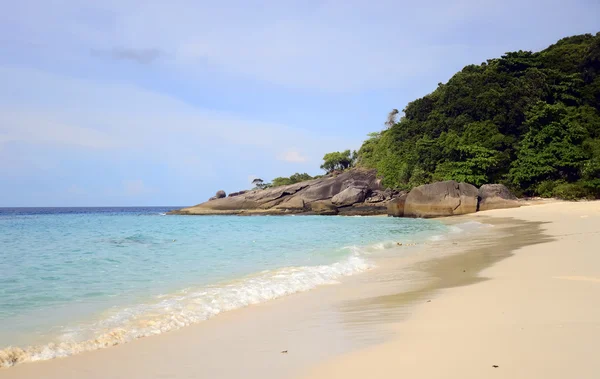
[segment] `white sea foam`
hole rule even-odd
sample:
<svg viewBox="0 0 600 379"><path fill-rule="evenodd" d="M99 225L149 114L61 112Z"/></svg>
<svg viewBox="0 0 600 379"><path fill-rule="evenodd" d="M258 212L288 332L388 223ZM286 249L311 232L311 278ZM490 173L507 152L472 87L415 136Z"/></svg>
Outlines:
<svg viewBox="0 0 600 379"><path fill-rule="evenodd" d="M471 232L479 230L483 228L494 227L490 224L486 224L476 221L468 221L466 222L448 226L448 233L438 235L434 235L428 238L431 241L441 241L446 239L450 236L466 232Z"/></svg>
<svg viewBox="0 0 600 379"><path fill-rule="evenodd" d="M220 313L259 303L284 296L313 289L318 286L337 283L340 278L368 270L373 266L361 256L360 249L353 246L351 256L339 262L329 265L297 267L289 267L261 273L231 282L194 289L189 289L175 293L157 297L156 301L118 310L106 315L99 321L74 329L67 330L55 343L24 348L10 347L0 350L0 367L9 367L22 362L45 360L103 348L128 342L134 339L162 333L206 320ZM88 338L81 337L92 335Z"/></svg>
<svg viewBox="0 0 600 379"><path fill-rule="evenodd" d="M370 246L370 249L377 250L383 250L395 247L396 245L397 247L397 242L393 241L385 241L383 242L377 243Z"/></svg>

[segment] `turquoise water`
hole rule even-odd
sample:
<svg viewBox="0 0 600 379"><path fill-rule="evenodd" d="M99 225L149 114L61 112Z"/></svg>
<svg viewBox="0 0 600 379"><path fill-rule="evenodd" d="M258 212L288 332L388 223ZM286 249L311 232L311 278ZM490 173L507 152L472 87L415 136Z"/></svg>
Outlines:
<svg viewBox="0 0 600 379"><path fill-rule="evenodd" d="M446 232L446 227L437 221L378 217L263 216L259 217L207 216L200 217L163 215L170 207L138 208L0 209L0 367L19 362L52 358L126 342L132 339L164 332L205 320L219 313L335 282L342 277L364 271L373 266L373 258L399 241L424 238Z"/></svg>

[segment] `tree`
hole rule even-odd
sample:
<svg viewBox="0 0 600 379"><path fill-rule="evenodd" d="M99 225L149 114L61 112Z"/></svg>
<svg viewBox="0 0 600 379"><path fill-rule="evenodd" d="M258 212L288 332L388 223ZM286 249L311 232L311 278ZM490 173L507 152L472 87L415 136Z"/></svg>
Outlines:
<svg viewBox="0 0 600 379"><path fill-rule="evenodd" d="M272 180L272 186L275 187L292 184L290 180L290 178L284 177L277 177Z"/></svg>
<svg viewBox="0 0 600 379"><path fill-rule="evenodd" d="M580 172L585 163L586 157L582 144L587 136L587 130L577 119L577 107L567 107L561 103L554 105L539 103L528 115L526 125L529 130L523 137L519 147L518 158L510 172L512 182L523 187L531 192L536 191L532 186L539 182L546 180L553 180L576 181L580 176Z"/></svg>
<svg viewBox="0 0 600 379"><path fill-rule="evenodd" d="M255 187L255 189L265 189L271 187L271 183L264 183L264 181L263 180L259 178L255 178L252 182L252 183Z"/></svg>
<svg viewBox="0 0 600 379"><path fill-rule="evenodd" d="M398 109L393 108L392 111L390 111L384 124L388 130L390 128L397 123L397 122L396 118L399 113Z"/></svg>
<svg viewBox="0 0 600 379"><path fill-rule="evenodd" d="M342 152L334 152L325 154L323 158L324 163L319 167L329 173L338 170L342 171L349 168L353 166L355 161L357 157L356 151L352 152L350 150L346 150Z"/></svg>
<svg viewBox="0 0 600 379"><path fill-rule="evenodd" d="M291 185L296 183L313 179L309 174L305 173L296 173L290 176Z"/></svg>

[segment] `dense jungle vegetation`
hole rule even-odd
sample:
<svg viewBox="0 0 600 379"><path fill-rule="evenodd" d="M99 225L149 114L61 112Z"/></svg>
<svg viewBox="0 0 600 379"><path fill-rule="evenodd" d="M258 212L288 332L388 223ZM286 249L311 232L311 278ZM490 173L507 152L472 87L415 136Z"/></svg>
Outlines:
<svg viewBox="0 0 600 379"><path fill-rule="evenodd" d="M600 33L564 38L542 51L534 53L527 51L512 52L478 65L470 65L454 75L447 83L441 84L431 93L408 104L404 110L404 116L397 120L398 110L390 112L385 130L371 134L359 150L355 160L357 165L377 169L387 187L406 189L434 181L452 179L479 185L487 183L504 183L521 195L553 196L570 199L600 197Z"/></svg>

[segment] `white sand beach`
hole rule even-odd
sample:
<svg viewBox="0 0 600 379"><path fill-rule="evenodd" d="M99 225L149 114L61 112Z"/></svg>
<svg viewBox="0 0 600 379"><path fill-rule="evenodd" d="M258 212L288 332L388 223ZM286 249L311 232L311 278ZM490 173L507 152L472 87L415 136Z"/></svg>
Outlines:
<svg viewBox="0 0 600 379"><path fill-rule="evenodd" d="M491 279L474 285L444 290L433 301L414 308L409 320L397 324L394 328L396 337L393 341L337 358L309 371L305 378L395 378L400 377L425 378L598 378L600 374L597 359L600 336L600 202L580 202L576 203L558 203L486 212L470 217L515 217L523 220L543 222L544 233L552 237L552 241L520 248L508 259L503 260L484 270L478 275Z"/></svg>

